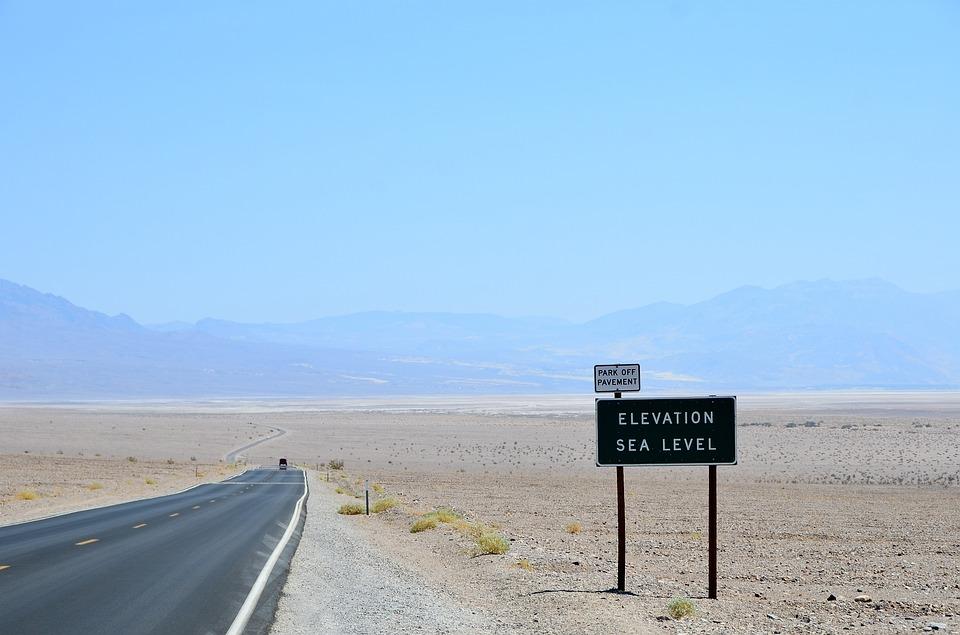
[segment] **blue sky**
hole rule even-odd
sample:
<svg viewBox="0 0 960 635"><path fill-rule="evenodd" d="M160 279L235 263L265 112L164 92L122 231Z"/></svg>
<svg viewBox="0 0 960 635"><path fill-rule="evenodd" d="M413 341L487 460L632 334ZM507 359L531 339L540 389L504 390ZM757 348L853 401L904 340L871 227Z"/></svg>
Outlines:
<svg viewBox="0 0 960 635"><path fill-rule="evenodd" d="M692 302L746 283L771 286L798 279L882 277L914 291L960 288L960 81L960 5L955 2L519 2L447 3L37 2L0 0L0 277L66 296L78 304L151 322L212 316L247 321L289 321L369 309L472 311L582 319L659 300Z"/></svg>

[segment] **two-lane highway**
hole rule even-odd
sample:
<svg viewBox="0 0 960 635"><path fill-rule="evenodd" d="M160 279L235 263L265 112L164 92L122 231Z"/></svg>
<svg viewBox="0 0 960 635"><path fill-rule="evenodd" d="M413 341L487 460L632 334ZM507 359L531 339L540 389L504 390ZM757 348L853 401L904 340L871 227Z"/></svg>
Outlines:
<svg viewBox="0 0 960 635"><path fill-rule="evenodd" d="M244 605L257 611L246 632L260 632L268 625L286 564L300 534L287 526L300 524L307 485L302 471L250 470L227 481L199 486L176 494L68 514L22 524L0 527L0 633L123 633L128 634L165 633L227 634ZM263 570L276 550L280 561L268 578ZM262 588L266 580L267 591L258 603L250 589ZM293 535L287 546L278 547L283 537Z"/></svg>

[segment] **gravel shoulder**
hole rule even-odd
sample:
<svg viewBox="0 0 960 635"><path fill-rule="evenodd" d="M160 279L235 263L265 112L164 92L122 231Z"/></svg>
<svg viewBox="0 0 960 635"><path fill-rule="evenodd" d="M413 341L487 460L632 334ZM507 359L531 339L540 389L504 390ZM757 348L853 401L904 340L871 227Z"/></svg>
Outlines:
<svg viewBox="0 0 960 635"><path fill-rule="evenodd" d="M375 518L341 516L335 512L343 500L311 471L309 475L311 492L303 534L282 594L271 633L275 635L311 634L320 632L338 634L403 633L489 633L495 630L486 617L460 603L444 589L427 581L418 573L372 543L363 524Z"/></svg>

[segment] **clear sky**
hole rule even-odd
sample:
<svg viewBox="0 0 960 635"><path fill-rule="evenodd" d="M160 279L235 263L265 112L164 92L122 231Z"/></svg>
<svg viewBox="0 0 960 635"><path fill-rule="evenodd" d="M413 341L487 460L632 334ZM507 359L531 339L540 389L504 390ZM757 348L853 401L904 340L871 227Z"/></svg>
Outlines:
<svg viewBox="0 0 960 635"><path fill-rule="evenodd" d="M269 2L44 2L0 0L0 277L66 296L77 304L150 322L217 317L247 321L289 321L369 309L474 311L580 319L660 300L694 302L743 284L771 286L799 279L881 277L914 291L960 288L960 4L953 0L876 2Z"/></svg>

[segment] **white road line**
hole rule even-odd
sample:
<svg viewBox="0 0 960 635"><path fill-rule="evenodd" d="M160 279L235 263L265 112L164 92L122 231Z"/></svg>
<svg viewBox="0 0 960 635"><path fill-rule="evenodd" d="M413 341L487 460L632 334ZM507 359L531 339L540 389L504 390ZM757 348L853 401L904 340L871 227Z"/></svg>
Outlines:
<svg viewBox="0 0 960 635"><path fill-rule="evenodd" d="M233 622L225 635L241 635L249 621L264 590L270 575L283 550L286 546L298 523L301 510L308 491L308 485L306 471L302 471L304 492L297 502L294 510L285 532L265 564Z"/></svg>

